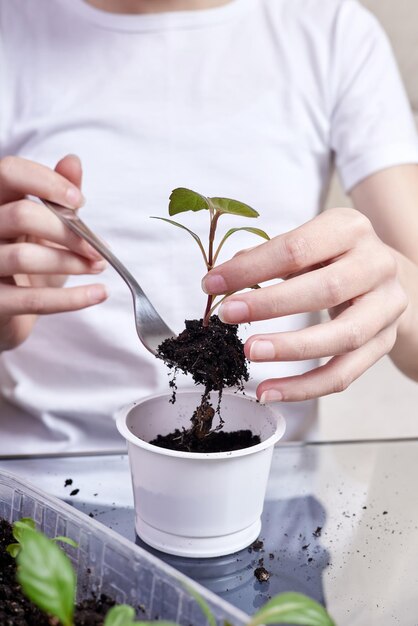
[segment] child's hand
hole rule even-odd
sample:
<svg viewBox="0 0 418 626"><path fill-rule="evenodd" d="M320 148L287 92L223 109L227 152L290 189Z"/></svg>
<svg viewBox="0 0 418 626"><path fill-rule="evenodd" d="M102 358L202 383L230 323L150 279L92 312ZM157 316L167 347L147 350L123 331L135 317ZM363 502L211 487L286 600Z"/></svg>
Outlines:
<svg viewBox="0 0 418 626"><path fill-rule="evenodd" d="M227 323L240 323L328 309L332 320L302 330L265 335L255 335L248 339L245 345L246 356L253 361L290 361L331 357L327 363L302 375L263 381L257 389L257 395L262 402L279 401L301 401L343 390L394 346L401 317L407 306L407 298L398 278L398 266L396 253L378 238L369 220L355 209L338 208L328 210L300 227L236 256L208 273L203 282L204 291L213 294L220 294L243 289L274 278L287 279L275 285L231 296L223 303L219 311L220 318Z"/></svg>

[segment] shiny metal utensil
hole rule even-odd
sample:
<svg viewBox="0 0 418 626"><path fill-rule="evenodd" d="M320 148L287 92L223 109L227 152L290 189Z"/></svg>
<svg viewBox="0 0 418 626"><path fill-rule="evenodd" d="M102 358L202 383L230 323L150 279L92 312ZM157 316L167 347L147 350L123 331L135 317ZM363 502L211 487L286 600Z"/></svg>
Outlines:
<svg viewBox="0 0 418 626"><path fill-rule="evenodd" d="M139 338L143 344L152 354L156 355L158 346L166 339L177 335L169 328L160 316L136 280L130 272L105 244L96 236L78 216L75 211L50 201L41 198L40 200L67 226L75 233L86 241L101 254L118 273L128 286L132 295L134 308L136 329Z"/></svg>

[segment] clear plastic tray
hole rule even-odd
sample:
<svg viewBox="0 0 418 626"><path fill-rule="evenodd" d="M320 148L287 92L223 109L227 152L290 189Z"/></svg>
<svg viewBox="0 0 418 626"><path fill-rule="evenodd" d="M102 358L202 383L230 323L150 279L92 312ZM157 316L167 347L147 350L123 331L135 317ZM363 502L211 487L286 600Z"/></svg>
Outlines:
<svg viewBox="0 0 418 626"><path fill-rule="evenodd" d="M197 603L185 588L185 584L195 589L209 605L219 625L226 620L235 626L243 626L250 618L245 614L149 553L63 502L46 494L32 485L10 474L0 472L0 517L12 522L22 517L32 517L47 536L66 535L78 543L78 548L63 546L74 564L78 578L78 600L94 594L106 593L120 603L127 603L139 609L138 617L151 620L158 619L172 620L184 626L204 626L208 623Z"/></svg>

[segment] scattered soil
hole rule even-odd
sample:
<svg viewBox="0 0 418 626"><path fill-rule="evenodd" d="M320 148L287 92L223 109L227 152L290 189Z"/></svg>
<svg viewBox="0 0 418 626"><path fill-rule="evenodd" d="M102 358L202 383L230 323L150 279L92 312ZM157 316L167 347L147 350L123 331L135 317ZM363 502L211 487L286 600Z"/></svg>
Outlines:
<svg viewBox="0 0 418 626"><path fill-rule="evenodd" d="M104 620L107 613L116 603L102 593L98 599L88 599L81 602L77 605L75 613L75 626L103 626Z"/></svg>
<svg viewBox="0 0 418 626"><path fill-rule="evenodd" d="M216 316L212 316L207 327L203 327L203 320L185 320L185 329L177 337L165 340L158 348L157 353L174 373L170 386L173 392L171 402L175 402L177 389L175 379L178 370L191 375L195 383L204 385L201 402L192 415L190 428L182 432L177 430L164 436L160 435L150 443L173 450L193 452L218 452L238 450L260 443L260 438L247 430L236 431L231 433L217 432L224 426L220 410L221 404L222 392L225 387L235 387L242 391L249 376L243 345L237 334L238 326L225 324ZM219 394L216 410L209 402L209 393L216 390ZM217 412L219 419L219 426L213 430L213 420Z"/></svg>
<svg viewBox="0 0 418 626"><path fill-rule="evenodd" d="M69 479L66 479L64 483L64 487L65 487L69 486L73 484L73 480L71 478L67 478Z"/></svg>
<svg viewBox="0 0 418 626"><path fill-rule="evenodd" d="M79 493L80 489L76 488L71 491L69 495L71 496L75 496Z"/></svg>
<svg viewBox="0 0 418 626"><path fill-rule="evenodd" d="M264 566L264 555L258 559L257 566L253 571L254 575L259 582L265 582L269 580L271 574ZM251 554L254 551L264 553L264 541L260 539L256 539L249 547L248 550ZM270 560L274 559L274 554L269 552L269 558Z"/></svg>
<svg viewBox="0 0 418 626"><path fill-rule="evenodd" d="M6 547L15 541L12 534L12 526L4 520L0 520L0 626L50 626L53 622L24 596L19 585L16 580L16 561L6 551ZM105 615L115 602L102 594L99 598L93 598L83 601L77 605L75 613L75 626L103 626Z"/></svg>
<svg viewBox="0 0 418 626"><path fill-rule="evenodd" d="M270 576L270 574L266 568L262 566L258 567L254 570L254 575L260 583L261 582L265 582L269 580Z"/></svg>

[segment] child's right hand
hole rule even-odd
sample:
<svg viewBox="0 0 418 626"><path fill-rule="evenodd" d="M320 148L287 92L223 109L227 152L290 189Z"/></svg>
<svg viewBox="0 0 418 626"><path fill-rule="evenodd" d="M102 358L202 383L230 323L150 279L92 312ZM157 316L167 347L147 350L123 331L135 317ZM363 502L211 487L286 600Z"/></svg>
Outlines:
<svg viewBox="0 0 418 626"><path fill-rule="evenodd" d="M23 342L29 335L38 315L76 310L102 302L107 297L105 286L94 284L70 288L63 288L67 277L72 274L98 274L106 267L106 263L92 247L74 234L44 206L25 197L29 195L44 198L76 210L84 203L80 189L81 183L81 163L77 157L70 155L61 160L54 170L34 162L18 157L6 157L0 160L0 351L11 349Z"/></svg>

